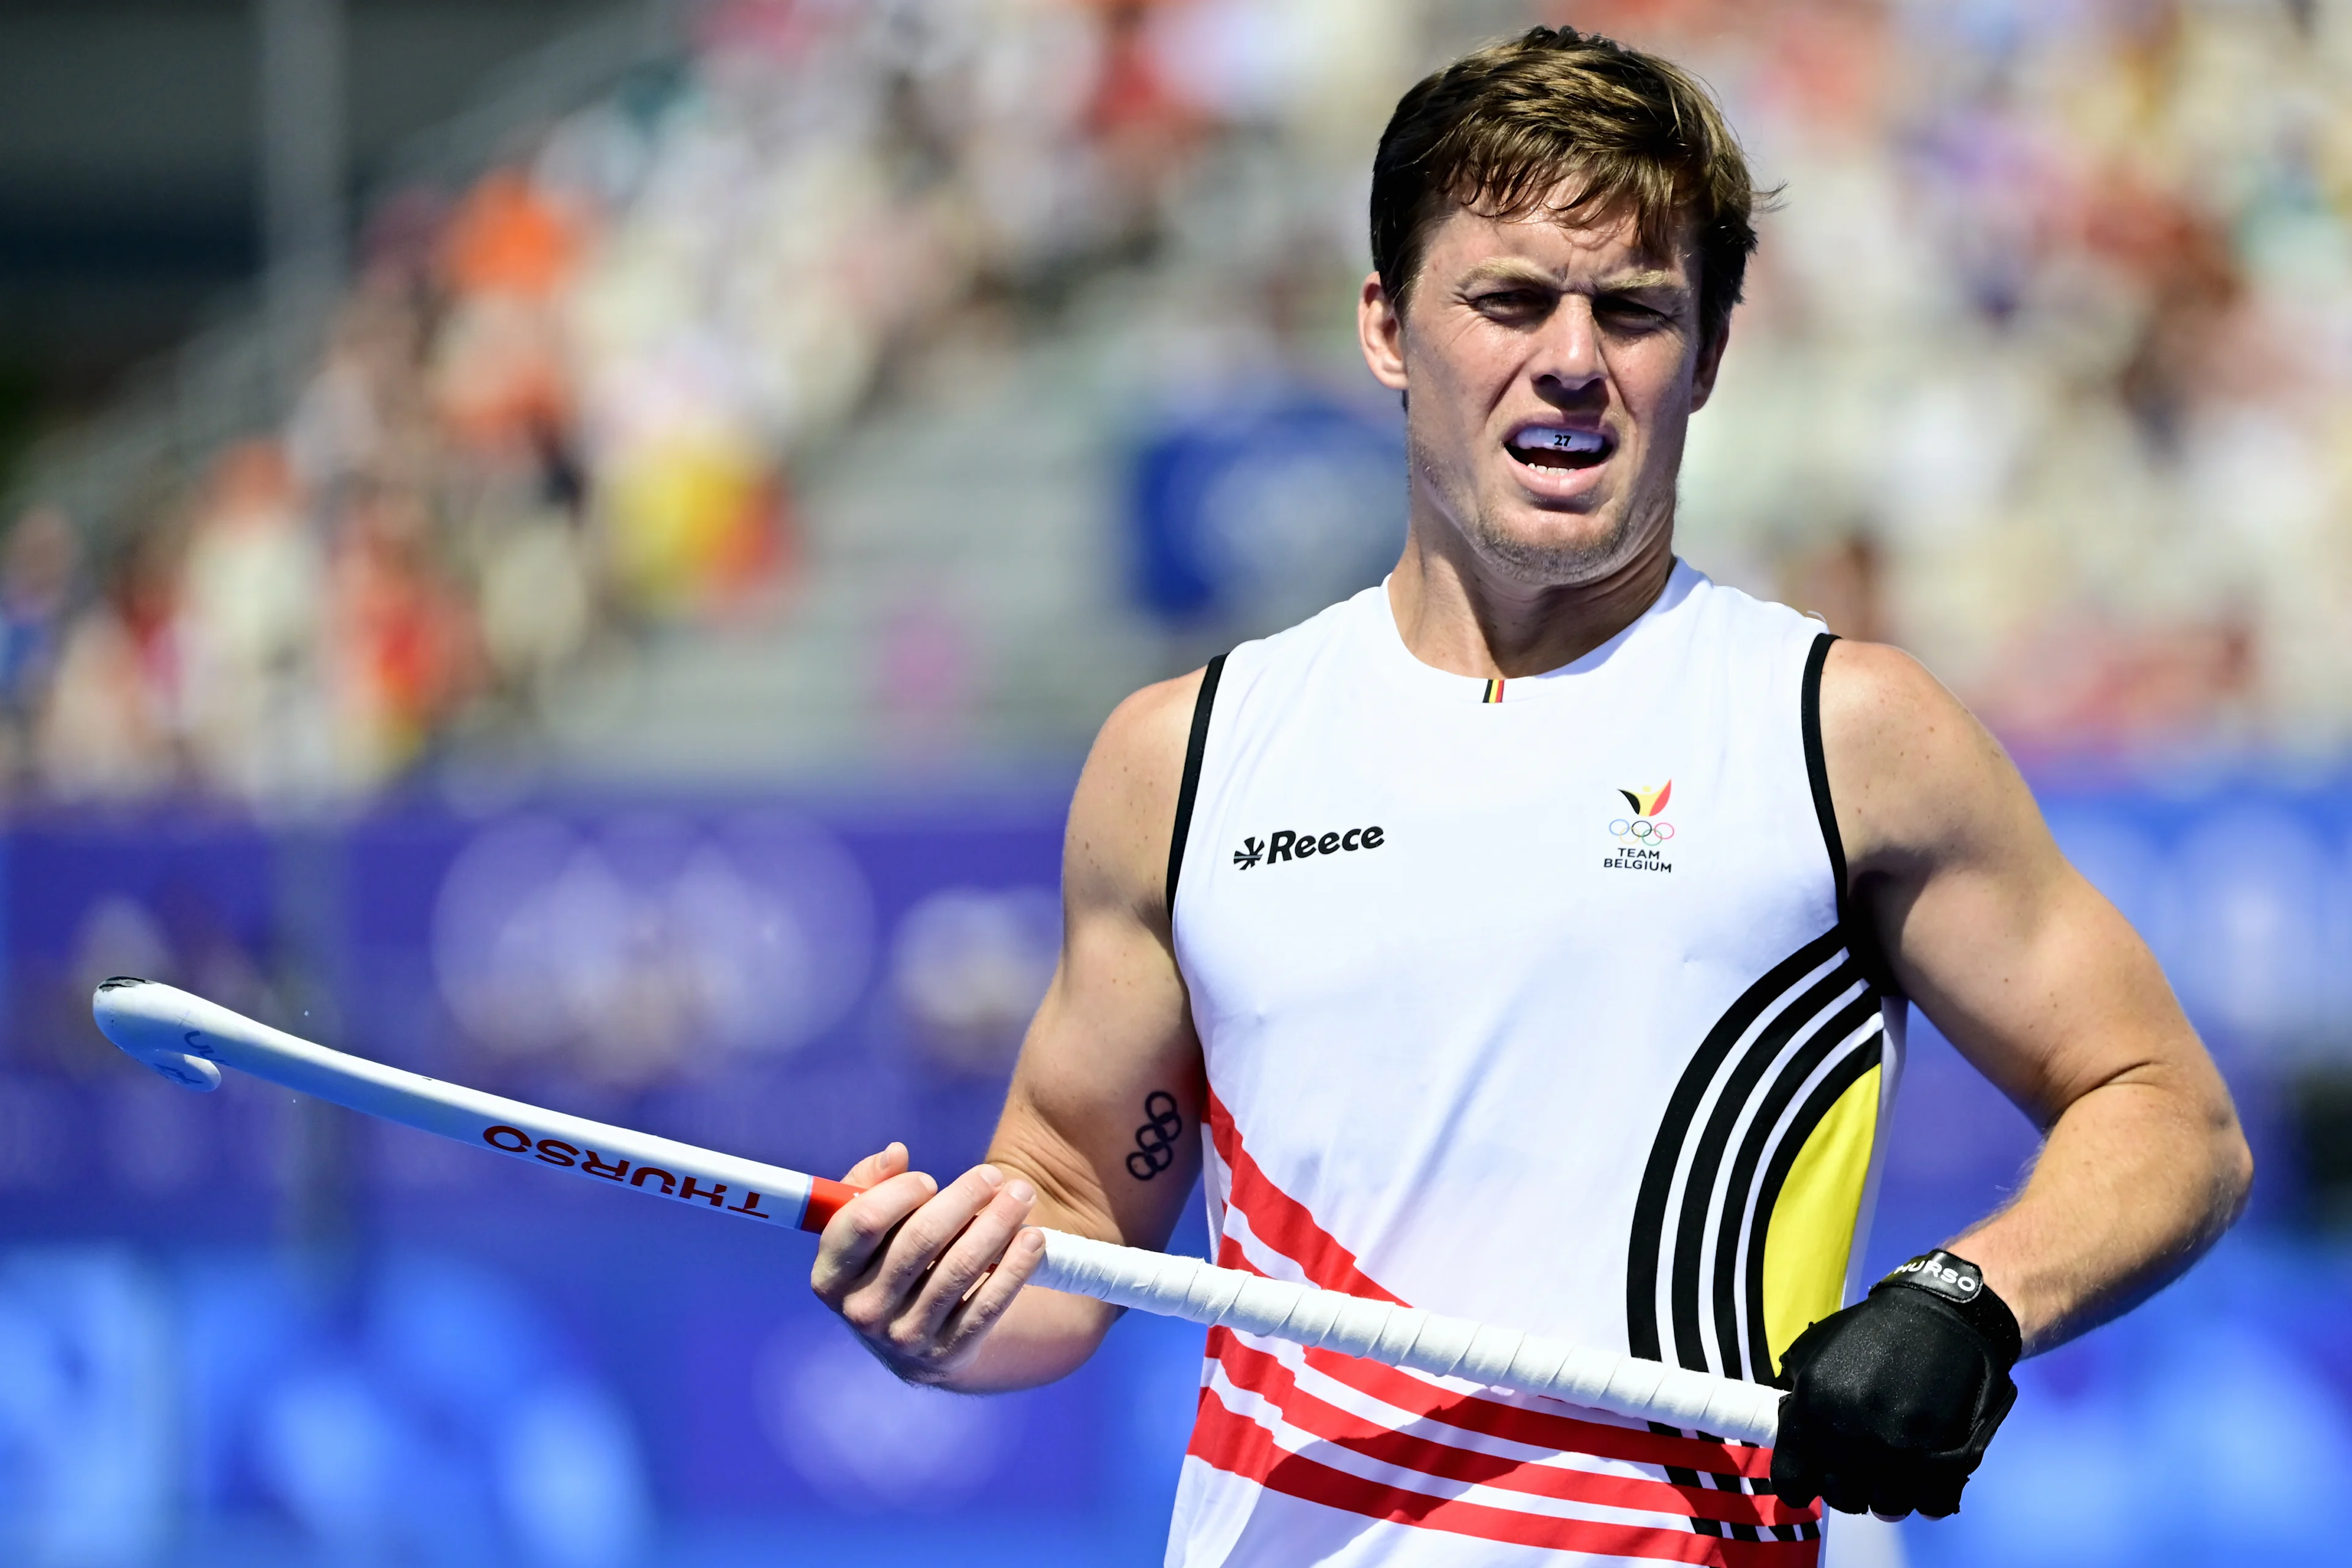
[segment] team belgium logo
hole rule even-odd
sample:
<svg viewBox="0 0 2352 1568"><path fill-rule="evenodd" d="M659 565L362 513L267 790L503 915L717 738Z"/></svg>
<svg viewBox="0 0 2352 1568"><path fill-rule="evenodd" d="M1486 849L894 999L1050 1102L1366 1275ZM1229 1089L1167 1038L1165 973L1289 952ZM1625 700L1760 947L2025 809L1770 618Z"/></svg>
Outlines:
<svg viewBox="0 0 2352 1568"><path fill-rule="evenodd" d="M1617 817L1610 823L1610 831L1621 847L1602 861L1603 868L1671 872L1673 864L1664 858L1664 847L1675 837L1675 828L1661 815L1671 798L1672 780L1654 788L1621 789L1617 792L1628 805L1631 816Z"/></svg>
<svg viewBox="0 0 2352 1568"><path fill-rule="evenodd" d="M1660 846L1674 837L1674 827L1659 816L1671 796L1673 783L1669 782L1654 789L1619 790L1633 815L1629 818L1619 818L1611 824L1611 832L1619 838L1652 847Z"/></svg>

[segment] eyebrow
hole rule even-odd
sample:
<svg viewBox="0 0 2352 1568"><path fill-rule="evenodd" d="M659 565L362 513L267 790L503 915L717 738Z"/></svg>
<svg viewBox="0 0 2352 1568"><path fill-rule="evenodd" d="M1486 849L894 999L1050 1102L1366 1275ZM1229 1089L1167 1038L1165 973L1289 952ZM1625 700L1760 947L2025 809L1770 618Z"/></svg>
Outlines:
<svg viewBox="0 0 2352 1568"><path fill-rule="evenodd" d="M1654 268L1620 274L1604 281L1600 287L1603 292L1630 292L1661 289L1681 290L1688 288L1685 282L1665 268Z"/></svg>
<svg viewBox="0 0 2352 1568"><path fill-rule="evenodd" d="M1558 288L1558 280L1551 272L1532 263L1516 258L1485 261L1473 268L1464 279L1465 287L1491 282L1537 283ZM1624 293L1660 289L1685 290L1688 287L1670 270L1660 268L1652 268L1614 274L1597 284L1596 293Z"/></svg>

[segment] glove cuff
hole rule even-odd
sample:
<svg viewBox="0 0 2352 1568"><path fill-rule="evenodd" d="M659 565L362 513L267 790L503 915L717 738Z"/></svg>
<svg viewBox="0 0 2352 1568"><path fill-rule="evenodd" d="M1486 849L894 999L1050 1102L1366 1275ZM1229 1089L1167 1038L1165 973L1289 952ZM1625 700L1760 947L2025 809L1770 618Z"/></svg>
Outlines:
<svg viewBox="0 0 2352 1568"><path fill-rule="evenodd" d="M2021 1331L2011 1310L1985 1282L1978 1266L1939 1248L1916 1258L1897 1267L1873 1287L1870 1295L1894 1289L1918 1290L1944 1301L1955 1314L1982 1337L1999 1360L2003 1373L2015 1364L2021 1352Z"/></svg>

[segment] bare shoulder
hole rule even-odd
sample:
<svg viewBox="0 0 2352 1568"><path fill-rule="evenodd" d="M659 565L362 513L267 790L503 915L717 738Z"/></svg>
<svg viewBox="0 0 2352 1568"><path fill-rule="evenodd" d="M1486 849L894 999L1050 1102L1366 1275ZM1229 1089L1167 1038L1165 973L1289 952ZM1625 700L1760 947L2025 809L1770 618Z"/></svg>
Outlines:
<svg viewBox="0 0 2352 1568"><path fill-rule="evenodd" d="M1908 864L1997 847L2023 848L2047 838L2030 793L2006 752L1981 722L1913 657L1893 647L1842 640L1832 645L1821 682L1821 718L1823 760L1849 863L1855 874Z"/></svg>
<svg viewBox="0 0 2352 1568"><path fill-rule="evenodd" d="M1164 879L1191 722L1204 671L1198 670L1146 687L1125 699L1105 721L1090 752L1073 800L1066 847L1066 874L1071 897L1129 903L1164 921Z"/></svg>

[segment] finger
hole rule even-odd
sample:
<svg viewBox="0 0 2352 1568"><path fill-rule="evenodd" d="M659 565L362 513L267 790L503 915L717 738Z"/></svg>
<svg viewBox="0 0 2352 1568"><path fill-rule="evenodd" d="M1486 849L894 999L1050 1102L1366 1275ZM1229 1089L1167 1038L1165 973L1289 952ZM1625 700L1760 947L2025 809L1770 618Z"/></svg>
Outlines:
<svg viewBox="0 0 2352 1568"><path fill-rule="evenodd" d="M1769 1479L1771 1489L1783 1504L1792 1508L1808 1507L1820 1494L1819 1467L1814 1463L1799 1426L1798 1415L1784 1402L1782 1426L1773 1453Z"/></svg>
<svg viewBox="0 0 2352 1568"><path fill-rule="evenodd" d="M860 1279L849 1288L844 1305L862 1321L892 1323L905 1312L926 1276L948 1247L1003 1184L1003 1174L985 1164L965 1173L903 1218Z"/></svg>
<svg viewBox="0 0 2352 1568"><path fill-rule="evenodd" d="M919 1289L909 1316L911 1330L927 1339L933 1337L1000 1258L1025 1224L1035 1201L1035 1192L1029 1182L1016 1177L1007 1181L946 1250Z"/></svg>
<svg viewBox="0 0 2352 1568"><path fill-rule="evenodd" d="M1898 1520L1909 1514L1917 1505L1918 1493L1915 1476L1909 1473L1908 1467L1899 1465L1874 1477L1870 1490L1870 1511L1882 1519Z"/></svg>
<svg viewBox="0 0 2352 1568"><path fill-rule="evenodd" d="M1865 1511L1870 1502L1870 1490L1863 1477L1847 1471L1832 1471L1822 1478L1821 1498L1827 1506L1839 1511L1851 1514Z"/></svg>
<svg viewBox="0 0 2352 1568"><path fill-rule="evenodd" d="M1797 1509L1808 1508L1821 1494L1820 1478L1807 1466L1792 1462L1785 1466L1776 1457L1769 1482L1770 1489L1784 1505Z"/></svg>
<svg viewBox="0 0 2352 1568"><path fill-rule="evenodd" d="M954 1353L982 1337L1009 1307L1037 1269L1045 1255L1044 1233L1032 1226L1021 1230L1006 1247L1001 1259L943 1325L940 1336Z"/></svg>
<svg viewBox="0 0 2352 1568"><path fill-rule="evenodd" d="M906 1145L895 1141L884 1150L867 1156L852 1166L842 1178L845 1184L861 1188L870 1188L908 1169L911 1162Z"/></svg>
<svg viewBox="0 0 2352 1568"><path fill-rule="evenodd" d="M810 1281L816 1294L838 1310L846 1295L870 1272L879 1250L896 1229L936 1194L936 1183L925 1173L901 1173L845 1204L827 1224L821 1236Z"/></svg>
<svg viewBox="0 0 2352 1568"><path fill-rule="evenodd" d="M1966 1474L1932 1474L1923 1479L1917 1489L1916 1504L1918 1512L1926 1518L1945 1518L1959 1510L1962 1491L1969 1478Z"/></svg>

